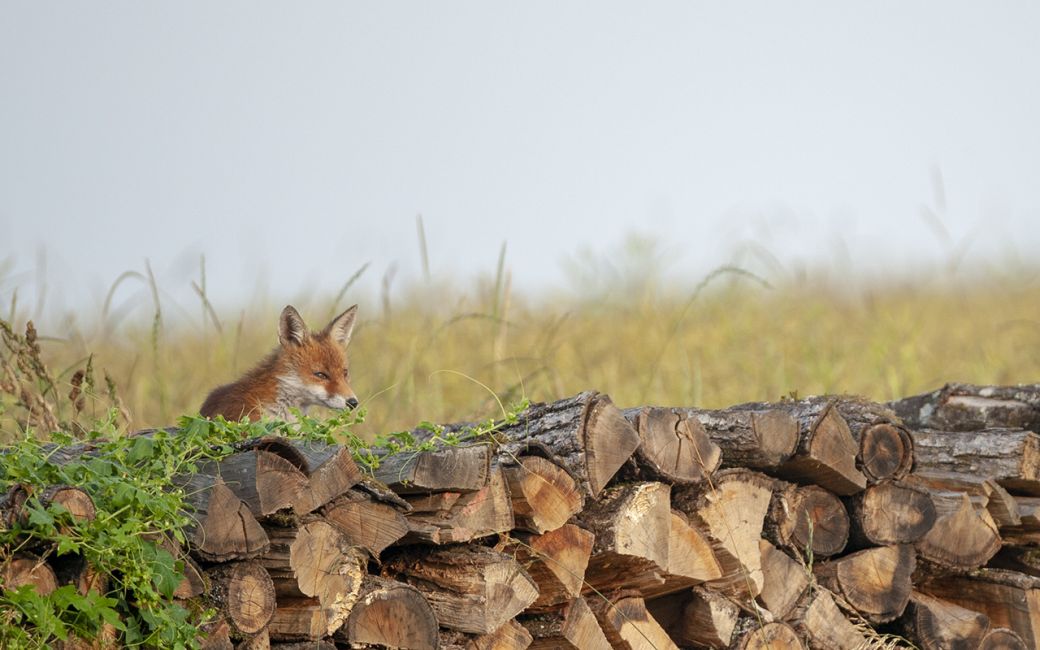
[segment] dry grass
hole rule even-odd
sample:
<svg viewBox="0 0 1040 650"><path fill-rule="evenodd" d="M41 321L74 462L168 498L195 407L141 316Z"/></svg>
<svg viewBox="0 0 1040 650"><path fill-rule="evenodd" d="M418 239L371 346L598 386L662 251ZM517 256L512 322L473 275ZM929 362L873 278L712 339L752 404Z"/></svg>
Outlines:
<svg viewBox="0 0 1040 650"><path fill-rule="evenodd" d="M465 290L429 280L379 296L359 299L349 285L340 295L293 300L312 326L321 326L336 309L360 301L360 321L351 349L353 384L369 411L368 432L407 428L422 420L449 421L493 414L498 408L491 391L505 402L524 395L539 401L593 388L609 393L618 404L691 404L716 407L752 400L772 400L793 393L847 392L883 400L926 390L951 380L999 384L1040 380L1040 282L1033 273L989 274L984 280L875 285L853 288L828 281L759 279L737 272L719 273L706 287L662 290L652 282L612 283L616 289L533 298L514 295L502 264L494 277ZM198 408L209 389L233 378L275 345L275 325L283 303L260 299L246 309L209 303L204 278L195 286L199 304L178 307L198 316L170 322L171 305L162 301L149 270L126 274L116 283L137 282L149 288L151 322L122 321L107 303L97 324L37 322L43 357L58 383L69 382L88 355L114 379L137 427L161 425ZM9 414L0 422L9 436L15 426Z"/></svg>

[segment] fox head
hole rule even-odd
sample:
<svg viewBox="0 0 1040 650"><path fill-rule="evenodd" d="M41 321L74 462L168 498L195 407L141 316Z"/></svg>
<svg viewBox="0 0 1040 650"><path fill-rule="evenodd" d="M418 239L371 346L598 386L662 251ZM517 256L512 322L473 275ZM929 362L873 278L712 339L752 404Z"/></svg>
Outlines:
<svg viewBox="0 0 1040 650"><path fill-rule="evenodd" d="M282 398L294 406L305 408L312 405L320 405L334 409L355 408L359 403L350 384L349 366L346 349L351 337L357 311L357 304L335 317L321 332L311 332L295 308L290 305L285 307L280 316L279 327L280 354L282 371L278 377Z"/></svg>

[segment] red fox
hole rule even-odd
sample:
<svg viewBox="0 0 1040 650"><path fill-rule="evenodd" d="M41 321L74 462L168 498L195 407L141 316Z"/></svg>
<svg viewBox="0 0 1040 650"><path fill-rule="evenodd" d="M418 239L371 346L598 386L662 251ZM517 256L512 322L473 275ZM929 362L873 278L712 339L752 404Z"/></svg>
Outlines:
<svg viewBox="0 0 1040 650"><path fill-rule="evenodd" d="M291 419L290 408L305 409L314 404L336 409L356 408L358 401L350 385L348 361L345 349L351 339L358 305L351 307L335 318L320 332L310 332L296 309L290 305L282 311L279 323L279 346L255 367L235 382L220 386L210 393L200 409L201 416L210 418L221 415L232 421L247 416L254 421L265 415L283 419Z"/></svg>

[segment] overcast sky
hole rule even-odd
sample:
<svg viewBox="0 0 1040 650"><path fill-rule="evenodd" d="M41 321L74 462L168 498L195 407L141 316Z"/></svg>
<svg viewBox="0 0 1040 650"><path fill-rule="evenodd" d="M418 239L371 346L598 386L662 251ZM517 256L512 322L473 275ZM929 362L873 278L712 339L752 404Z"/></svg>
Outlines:
<svg viewBox="0 0 1040 650"><path fill-rule="evenodd" d="M259 282L276 301L313 288L335 291L362 263L371 262L371 283L395 262L405 278L417 272L416 214L423 215L433 271L442 275L492 273L503 240L516 285L533 289L567 283L561 261L583 249L606 254L635 232L661 240L674 267L693 277L733 258L748 242L770 253L786 270L804 263L870 272L911 261L941 260L967 245L969 260L1014 256L1031 261L1040 245L1040 5L1034 2L344 2L0 2L0 261L8 258L0 299L8 302L15 286L31 302L39 250L45 250L52 301L95 303L118 274L150 260L166 290L186 296L201 253L207 256L210 292L226 304L253 296Z"/></svg>

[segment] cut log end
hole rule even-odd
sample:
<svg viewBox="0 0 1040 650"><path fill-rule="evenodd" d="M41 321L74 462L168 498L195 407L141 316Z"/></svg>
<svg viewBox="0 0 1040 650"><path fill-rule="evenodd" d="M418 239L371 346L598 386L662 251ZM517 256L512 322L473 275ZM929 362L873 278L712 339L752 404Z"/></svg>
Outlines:
<svg viewBox="0 0 1040 650"><path fill-rule="evenodd" d="M913 463L913 442L908 432L902 427L886 422L868 427L861 432L859 457L862 470L870 482L901 478L909 472Z"/></svg>

